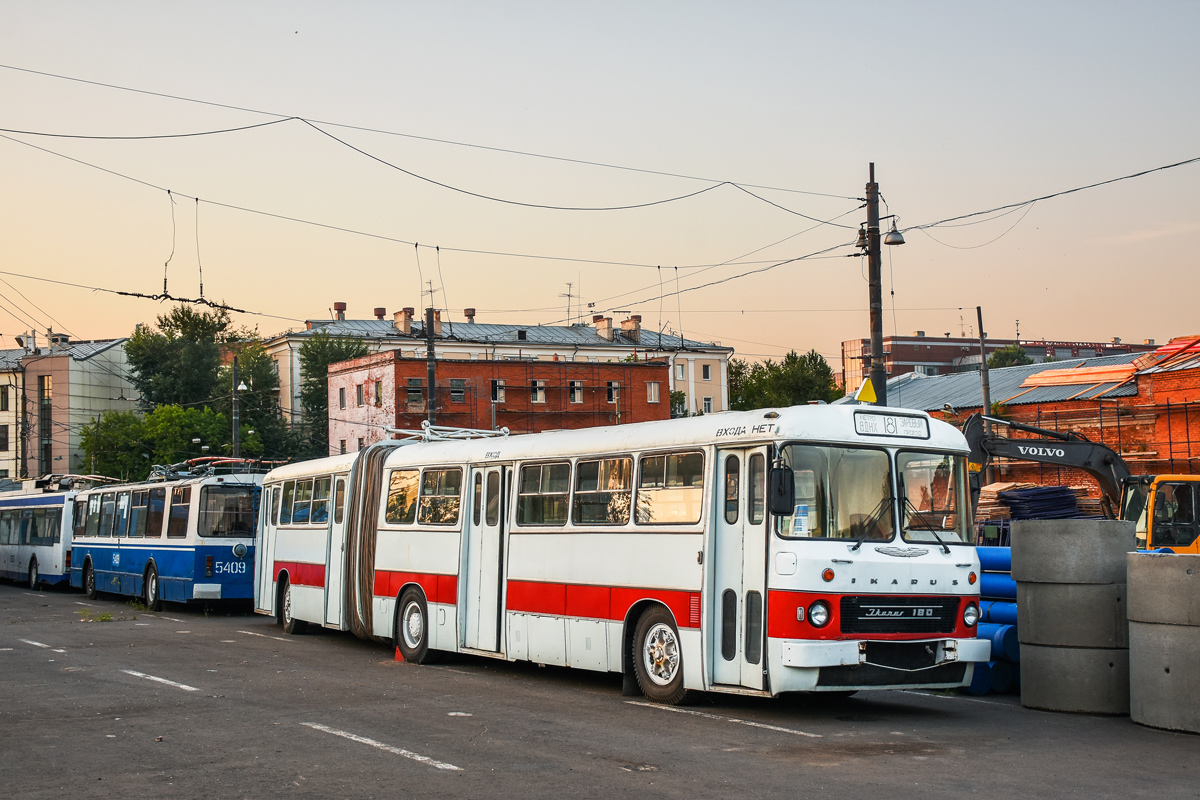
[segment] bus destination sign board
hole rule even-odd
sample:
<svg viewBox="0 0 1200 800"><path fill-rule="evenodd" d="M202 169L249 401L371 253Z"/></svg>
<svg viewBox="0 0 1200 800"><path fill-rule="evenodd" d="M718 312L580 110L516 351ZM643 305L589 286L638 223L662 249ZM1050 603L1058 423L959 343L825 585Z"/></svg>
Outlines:
<svg viewBox="0 0 1200 800"><path fill-rule="evenodd" d="M867 412L856 412L854 416L856 432L861 435L925 439L930 437L928 418L894 414Z"/></svg>

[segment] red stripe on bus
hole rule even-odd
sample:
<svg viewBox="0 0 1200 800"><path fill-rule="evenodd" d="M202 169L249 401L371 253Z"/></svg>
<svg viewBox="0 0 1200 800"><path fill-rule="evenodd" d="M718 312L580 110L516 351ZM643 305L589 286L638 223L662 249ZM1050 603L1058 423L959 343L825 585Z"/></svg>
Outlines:
<svg viewBox="0 0 1200 800"><path fill-rule="evenodd" d="M278 582L280 573L284 571L288 572L288 580L292 585L324 588L326 565L298 562L287 562L275 561L274 566L275 581Z"/></svg>
<svg viewBox="0 0 1200 800"><path fill-rule="evenodd" d="M373 592L375 596L386 597L397 597L405 584L416 583L421 587L428 602L455 605L457 601L457 576L434 574L376 570Z"/></svg>
<svg viewBox="0 0 1200 800"><path fill-rule="evenodd" d="M978 596L959 596L955 627L953 633L841 633L840 600L842 595L782 590L769 590L768 595L767 628L769 638L823 640L887 640L894 641L931 639L951 637L960 638L976 638L975 629L966 627L962 620L961 610L964 602L970 600L978 602ZM797 620L797 610L801 607L806 608L819 599L825 600L830 610L830 622L818 629L806 620ZM934 597L940 600L944 596L912 595L897 595L905 598L920 597Z"/></svg>
<svg viewBox="0 0 1200 800"><path fill-rule="evenodd" d="M633 604L643 600L654 600L670 608L680 628L699 628L698 614L691 613L698 606L700 593L681 590L672 590L563 584L543 582L509 581L507 585L506 611L617 621L624 620Z"/></svg>

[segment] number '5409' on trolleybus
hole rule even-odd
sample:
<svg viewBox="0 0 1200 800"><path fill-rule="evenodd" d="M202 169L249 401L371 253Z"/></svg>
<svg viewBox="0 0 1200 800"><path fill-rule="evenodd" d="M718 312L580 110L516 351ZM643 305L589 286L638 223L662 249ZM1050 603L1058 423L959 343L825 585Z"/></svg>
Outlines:
<svg viewBox="0 0 1200 800"><path fill-rule="evenodd" d="M147 482L102 487L78 493L74 500L71 584L94 598L98 592L137 596L153 611L164 600L182 602L195 600L252 599L255 522L263 477L248 461L212 457L154 469Z"/></svg>
<svg viewBox="0 0 1200 800"><path fill-rule="evenodd" d="M422 663L443 650L622 673L654 701L678 703L690 689L762 694L902 687L950 688L970 683L974 663L989 659L990 643L977 639L979 562L972 541L965 440L955 428L921 413L861 407L819 405L515 436L425 426L355 453L276 468L265 477L256 581L256 610L276 616L290 634L312 623L392 643L406 660Z"/></svg>

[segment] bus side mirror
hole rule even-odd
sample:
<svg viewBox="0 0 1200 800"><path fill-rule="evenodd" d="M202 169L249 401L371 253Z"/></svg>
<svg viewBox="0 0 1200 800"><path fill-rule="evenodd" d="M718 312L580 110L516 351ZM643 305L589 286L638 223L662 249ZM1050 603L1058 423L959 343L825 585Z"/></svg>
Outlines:
<svg viewBox="0 0 1200 800"><path fill-rule="evenodd" d="M790 469L777 467L770 469L768 493L770 511L773 515L790 517L794 511L795 493L794 472Z"/></svg>

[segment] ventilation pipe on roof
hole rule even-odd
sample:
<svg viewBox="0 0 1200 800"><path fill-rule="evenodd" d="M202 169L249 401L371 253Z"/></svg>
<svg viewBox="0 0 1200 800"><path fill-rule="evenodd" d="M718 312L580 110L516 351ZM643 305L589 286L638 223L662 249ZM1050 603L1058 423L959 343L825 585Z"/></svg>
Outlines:
<svg viewBox="0 0 1200 800"><path fill-rule="evenodd" d="M467 322L470 323L474 323L474 319L476 314L476 308L466 308L463 312Z"/></svg>
<svg viewBox="0 0 1200 800"><path fill-rule="evenodd" d="M613 341L614 336L613 321L611 317L607 317L600 315L594 315L593 320L597 334L608 341Z"/></svg>
<svg viewBox="0 0 1200 800"><path fill-rule="evenodd" d="M641 315L631 315L629 318L621 323L622 333L624 336L635 344L640 343L641 323L642 319Z"/></svg>
<svg viewBox="0 0 1200 800"><path fill-rule="evenodd" d="M334 302L335 319L338 321L344 321L346 317L345 313L347 309L347 304L344 302Z"/></svg>
<svg viewBox="0 0 1200 800"><path fill-rule="evenodd" d="M411 335L412 321L415 310L413 307L406 307L393 315L393 323L398 332L404 335Z"/></svg>
<svg viewBox="0 0 1200 800"><path fill-rule="evenodd" d="M378 307L373 309L374 316L378 320L383 320L386 315L386 308Z"/></svg>

